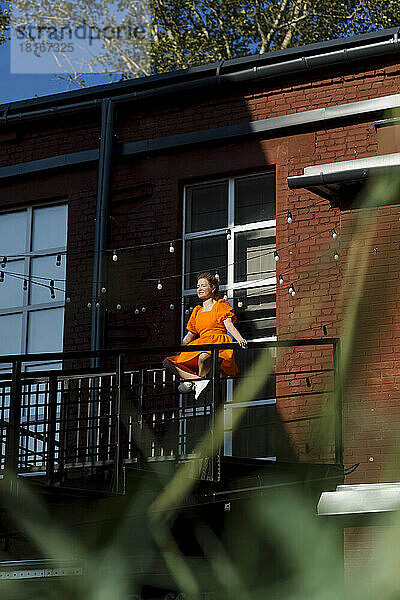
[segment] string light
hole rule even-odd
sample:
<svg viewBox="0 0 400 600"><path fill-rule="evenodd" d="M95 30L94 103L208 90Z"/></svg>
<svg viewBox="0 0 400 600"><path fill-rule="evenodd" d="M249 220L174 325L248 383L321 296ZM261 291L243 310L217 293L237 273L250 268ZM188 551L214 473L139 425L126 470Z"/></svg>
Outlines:
<svg viewBox="0 0 400 600"><path fill-rule="evenodd" d="M292 295L293 296L294 296L296 292L295 291L294 286L295 285L291 284L288 290L288 293Z"/></svg>
<svg viewBox="0 0 400 600"><path fill-rule="evenodd" d="M333 239L335 239L339 236L338 235L334 228L333 229L332 227L331 232Z"/></svg>
<svg viewBox="0 0 400 600"><path fill-rule="evenodd" d="M326 325L323 325L323 333L326 337L327 333L327 329Z"/></svg>
<svg viewBox="0 0 400 600"><path fill-rule="evenodd" d="M309 389L311 386L311 382L309 377L306 377L306 384Z"/></svg>
<svg viewBox="0 0 400 600"><path fill-rule="evenodd" d="M227 231L226 238L228 241L231 240L232 236L231 234L231 230L229 228Z"/></svg>
<svg viewBox="0 0 400 600"><path fill-rule="evenodd" d="M284 280L282 274L279 274L279 283L281 286L284 282Z"/></svg>
<svg viewBox="0 0 400 600"><path fill-rule="evenodd" d="M113 252L112 259L115 263L118 259L118 256L116 251L114 250Z"/></svg>
<svg viewBox="0 0 400 600"><path fill-rule="evenodd" d="M220 280L220 277L218 272L215 273L215 278L219 280Z"/></svg>
<svg viewBox="0 0 400 600"><path fill-rule="evenodd" d="M97 301L95 305L95 306L98 310L100 307L100 302Z"/></svg>
<svg viewBox="0 0 400 600"><path fill-rule="evenodd" d="M277 251L265 251L260 254L251 258L254 259L252 260L263 257L268 256L273 253L276 262L278 262L280 259ZM196 271L180 273L175 275L166 276L162 278L163 280L180 278L183 276L187 276L197 274L197 269ZM224 268L242 263L246 263L248 259L246 257L245 259L231 263L220 265L216 268ZM305 241L314 239L322 234L326 233L331 230L329 229L308 236L301 241ZM280 249L287 249L295 246L300 242L298 241L287 244ZM156 281L153 277L145 280L146 281ZM127 247L122 249L128 249L137 248L136 247ZM143 245L143 247L147 246L156 245L154 244L150 244L146 245ZM303 264L309 264L309 261L308 261Z"/></svg>
<svg viewBox="0 0 400 600"><path fill-rule="evenodd" d="M116 307L116 308L118 311L121 310L122 307L121 304L117 304Z"/></svg>
<svg viewBox="0 0 400 600"><path fill-rule="evenodd" d="M144 313L146 312L146 308L144 305L141 310L142 310L143 314Z"/></svg>
<svg viewBox="0 0 400 600"><path fill-rule="evenodd" d="M333 257L335 261L339 260L339 255L337 251L338 250L335 250L334 255Z"/></svg>
<svg viewBox="0 0 400 600"><path fill-rule="evenodd" d="M2 261L1 264L1 268L4 268L2 269L6 268L7 262L7 256L4 256Z"/></svg>
<svg viewBox="0 0 400 600"><path fill-rule="evenodd" d="M91 309L92 305L92 303L90 302L87 303L87 308L90 309Z"/></svg>
<svg viewBox="0 0 400 600"><path fill-rule="evenodd" d="M139 315L140 312L138 308L136 308L134 312L136 314L134 315Z"/></svg>
<svg viewBox="0 0 400 600"><path fill-rule="evenodd" d="M173 243L171 240L169 250L170 253L174 253L175 252L175 248Z"/></svg>
<svg viewBox="0 0 400 600"><path fill-rule="evenodd" d="M190 313L189 309L186 309L185 312L186 315L189 315Z"/></svg>
<svg viewBox="0 0 400 600"><path fill-rule="evenodd" d="M4 273L2 270L0 273L0 282L4 282Z"/></svg>
<svg viewBox="0 0 400 600"><path fill-rule="evenodd" d="M240 299L237 304L238 307L241 308L243 307L243 303Z"/></svg>
<svg viewBox="0 0 400 600"><path fill-rule="evenodd" d="M61 259L61 254L58 254L56 258L56 266L59 267L61 266L61 262L62 258Z"/></svg>
<svg viewBox="0 0 400 600"><path fill-rule="evenodd" d="M160 279L158 281L157 288L158 290L162 290L163 288L163 286Z"/></svg>
<svg viewBox="0 0 400 600"><path fill-rule="evenodd" d="M101 289L101 293L105 294L107 290L105 289L107 288L103 287Z"/></svg>
<svg viewBox="0 0 400 600"><path fill-rule="evenodd" d="M71 302L71 298L70 297L66 297L65 301L67 302L65 303L70 303Z"/></svg>
<svg viewBox="0 0 400 600"><path fill-rule="evenodd" d="M171 309L169 310L174 310L175 307L173 303L171 303L169 307Z"/></svg>
<svg viewBox="0 0 400 600"><path fill-rule="evenodd" d="M56 298L55 297L54 282L54 281L55 280L50 280L50 294L52 299Z"/></svg>
<svg viewBox="0 0 400 600"><path fill-rule="evenodd" d="M24 279L23 286L23 290L26 291L28 290L28 283L26 279Z"/></svg>
<svg viewBox="0 0 400 600"><path fill-rule="evenodd" d="M291 224L293 219L292 218L292 213L289 211L288 210L287 217L287 223L290 224Z"/></svg>

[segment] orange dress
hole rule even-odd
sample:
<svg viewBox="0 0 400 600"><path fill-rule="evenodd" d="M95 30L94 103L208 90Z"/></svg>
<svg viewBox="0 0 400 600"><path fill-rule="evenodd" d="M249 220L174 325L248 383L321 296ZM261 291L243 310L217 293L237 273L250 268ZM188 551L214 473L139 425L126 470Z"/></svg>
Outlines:
<svg viewBox="0 0 400 600"><path fill-rule="evenodd" d="M186 327L189 331L199 336L187 345L193 346L207 344L231 343L232 339L227 333L223 321L228 318L232 318L232 322L236 322L236 317L228 301L220 298L213 306L211 310L203 312L201 304L195 307L190 317ZM167 357L169 361L184 370L194 374L198 374L198 357L201 353L207 351L194 351L192 352L183 352L176 356L171 356ZM234 376L238 374L238 369L233 357L233 350L219 350L220 370L228 376Z"/></svg>

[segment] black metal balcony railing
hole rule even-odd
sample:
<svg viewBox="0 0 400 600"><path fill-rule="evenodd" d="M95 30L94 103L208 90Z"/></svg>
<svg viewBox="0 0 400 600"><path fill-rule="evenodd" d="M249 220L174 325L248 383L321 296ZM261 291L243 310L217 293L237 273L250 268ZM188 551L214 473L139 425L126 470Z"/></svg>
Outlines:
<svg viewBox="0 0 400 600"><path fill-rule="evenodd" d="M192 395L180 395L177 390L177 380L161 367L162 357L175 352L188 351L187 347L176 346L114 351L78 352L1 357L0 364L12 364L12 372L0 374L0 474L3 478L35 474L45 479L48 485L92 486L119 492L124 490L123 474L129 466L135 468L151 461L198 461L200 476L210 480L219 480L218 459L224 449L213 437L217 413L223 407L230 419L239 408L232 393L239 380L249 376L244 369L236 380L226 380L218 374L218 349L230 348L236 350L239 364L241 355L247 362L264 348L284 349L285 354L277 359L278 368L267 384L261 381L259 396L246 401L247 412L255 410L255 418L244 418L240 427L241 443L232 445L245 455L248 447L246 440L253 440L260 436L270 444L274 439L276 459L342 464L342 410L340 394L335 394L336 364L338 349L338 339L249 343L248 350L240 350L236 344L210 345L197 348L211 351L211 383L203 400L195 402ZM24 371L25 362L63 360L64 368L60 370ZM206 432L211 440L207 457L196 454L198 444ZM102 361L103 367L90 368L84 365L94 358ZM267 421L259 420L257 410L268 407ZM236 432L229 431L229 422L226 429L231 445ZM133 363L142 365L133 369L124 366ZM321 424L328 423L321 436Z"/></svg>

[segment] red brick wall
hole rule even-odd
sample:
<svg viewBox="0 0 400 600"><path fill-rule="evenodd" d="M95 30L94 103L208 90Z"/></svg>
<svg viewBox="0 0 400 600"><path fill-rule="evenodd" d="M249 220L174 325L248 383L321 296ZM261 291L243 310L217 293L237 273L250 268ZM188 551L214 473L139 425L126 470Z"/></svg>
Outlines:
<svg viewBox="0 0 400 600"><path fill-rule="evenodd" d="M300 174L304 166L375 155L377 146L376 130L372 122L356 118L328 126L322 122L296 134L273 136L269 139L237 142L137 159L129 157L119 161L114 170L114 190L111 209L109 249L166 241L148 248L120 251L118 261L114 264L109 253L107 291L102 301L107 310L107 338L109 347L175 343L179 338L179 310L169 310L170 299L180 295L181 253L179 243L173 256L168 251L169 240L182 237L182 191L185 183L233 174L246 173L277 167L277 246L280 256L278 271L284 273L285 286L277 286L278 333L280 337L324 337L324 324L329 337L339 335L345 302L342 298L346 261L358 211L330 208L330 203L306 191L289 191L286 176ZM398 223L397 207L380 210L378 233L373 240L366 238L362 243L370 262L362 306L364 310L356 341L357 350L345 392L345 464L361 462L361 466L352 477L352 481L375 481L384 477L385 453L390 443L390 432L397 424L397 366L396 351L397 327L396 302ZM259 81L233 93L223 88L212 97L167 99L162 104L131 104L119 110L116 129L117 142L141 140L262 119L397 93L399 80L398 65L378 61L373 65L336 69L334 77L314 73L307 79L303 75L290 80ZM1 207L8 209L37 201L67 198L69 203L68 292L71 301L66 308L65 349L87 349L90 344L90 311L86 306L91 297L91 290L97 183L96 168L77 169L69 172L31 177L2 184ZM0 166L86 149L99 148L100 118L99 112L10 128L10 138L0 137ZM295 457L305 460L310 457L310 429L297 426L292 435ZM318 408L310 402L301 406L279 400L278 409L283 420L302 410L309 414ZM159 296L154 279L167 274L172 276ZM325 362L325 357L303 359L305 369ZM383 301L376 291L388 290L385 311L379 310ZM347 278L355 285L358 274L357 263ZM289 296L286 289L292 281L296 287L296 297ZM333 226L340 235L335 243L329 233ZM288 209L294 214L292 226L285 221ZM134 309L146 305L147 313L134 314ZM333 261L334 248L339 250L340 261ZM278 395L284 395L285 389L278 386ZM320 456L313 445L314 459ZM291 387L304 385L295 380ZM346 299L351 298L351 284Z"/></svg>

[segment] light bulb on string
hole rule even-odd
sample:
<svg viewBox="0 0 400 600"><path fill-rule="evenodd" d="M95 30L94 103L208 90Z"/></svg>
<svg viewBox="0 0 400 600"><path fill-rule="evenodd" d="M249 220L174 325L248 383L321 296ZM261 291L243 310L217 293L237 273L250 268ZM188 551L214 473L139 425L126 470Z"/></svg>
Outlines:
<svg viewBox="0 0 400 600"><path fill-rule="evenodd" d="M4 273L2 270L0 273L0 282L4 282Z"/></svg>
<svg viewBox="0 0 400 600"><path fill-rule="evenodd" d="M7 262L7 256L4 256L2 261L1 264L1 268L4 268L2 269L6 268Z"/></svg>
<svg viewBox="0 0 400 600"><path fill-rule="evenodd" d="M338 261L339 259L339 255L336 249L335 251L333 257L335 261Z"/></svg>
<svg viewBox="0 0 400 600"><path fill-rule="evenodd" d="M231 231L229 228L227 231L226 238L228 241L231 240L232 234L231 236Z"/></svg>
<svg viewBox="0 0 400 600"><path fill-rule="evenodd" d="M281 285L285 282L284 281L282 274L279 274L279 276L278 280L280 285Z"/></svg>
<svg viewBox="0 0 400 600"><path fill-rule="evenodd" d="M175 307L173 303L171 303L169 307L171 309L169 310L174 310Z"/></svg>
<svg viewBox="0 0 400 600"><path fill-rule="evenodd" d="M289 210L287 216L287 223L290 224L291 224L293 220L292 218L292 214Z"/></svg>
<svg viewBox="0 0 400 600"><path fill-rule="evenodd" d="M136 314L134 315L139 315L140 312L138 308L136 308L134 312Z"/></svg>
<svg viewBox="0 0 400 600"><path fill-rule="evenodd" d="M56 258L56 265L57 267L61 266L61 254L58 254Z"/></svg>
<svg viewBox="0 0 400 600"><path fill-rule="evenodd" d="M158 290L162 290L163 288L163 286L160 279L158 281L157 288Z"/></svg>
<svg viewBox="0 0 400 600"><path fill-rule="evenodd" d="M65 301L66 303L70 303L71 302L71 298L70 297L66 297Z"/></svg>
<svg viewBox="0 0 400 600"><path fill-rule="evenodd" d="M170 242L169 251L171 254L175 252L175 248L173 243L172 241Z"/></svg>
<svg viewBox="0 0 400 600"><path fill-rule="evenodd" d="M101 293L105 294L107 290L105 289L107 288L103 287L101 289Z"/></svg>
<svg viewBox="0 0 400 600"><path fill-rule="evenodd" d="M97 301L95 305L95 306L98 310L100 307L100 302Z"/></svg>
<svg viewBox="0 0 400 600"><path fill-rule="evenodd" d="M275 262L278 262L279 260L279 256L277 251L274 251L274 258Z"/></svg>
<svg viewBox="0 0 400 600"><path fill-rule="evenodd" d="M189 309L185 309L185 314L187 315L191 314L190 313Z"/></svg>
<svg viewBox="0 0 400 600"><path fill-rule="evenodd" d="M56 298L55 297L54 282L54 281L55 280L50 280L50 294L52 299Z"/></svg>
<svg viewBox="0 0 400 600"><path fill-rule="evenodd" d="M143 314L144 313L146 312L146 308L144 305L141 310L142 310Z"/></svg>
<svg viewBox="0 0 400 600"><path fill-rule="evenodd" d="M115 263L118 259L118 256L116 251L114 250L113 252L112 259Z"/></svg>
<svg viewBox="0 0 400 600"><path fill-rule="evenodd" d="M294 292L294 288L293 284L291 284L288 290L288 293L291 294Z"/></svg>
<svg viewBox="0 0 400 600"><path fill-rule="evenodd" d="M87 308L90 309L91 309L92 305L92 303L90 302L87 303Z"/></svg>
<svg viewBox="0 0 400 600"><path fill-rule="evenodd" d="M237 304L238 307L241 308L243 307L243 303L240 299Z"/></svg>
<svg viewBox="0 0 400 600"><path fill-rule="evenodd" d="M23 284L23 290L26 291L28 290L28 282L25 278Z"/></svg>
<svg viewBox="0 0 400 600"><path fill-rule="evenodd" d="M121 310L122 307L121 304L117 304L116 307L116 308L118 311Z"/></svg>
<svg viewBox="0 0 400 600"><path fill-rule="evenodd" d="M331 232L333 239L335 239L339 236L338 235L334 228L333 229L332 227Z"/></svg>
<svg viewBox="0 0 400 600"><path fill-rule="evenodd" d="M225 294L224 293L223 299L226 300L228 299L228 296Z"/></svg>
<svg viewBox="0 0 400 600"><path fill-rule="evenodd" d="M215 273L215 278L219 280L220 280L220 277L218 272Z"/></svg>

